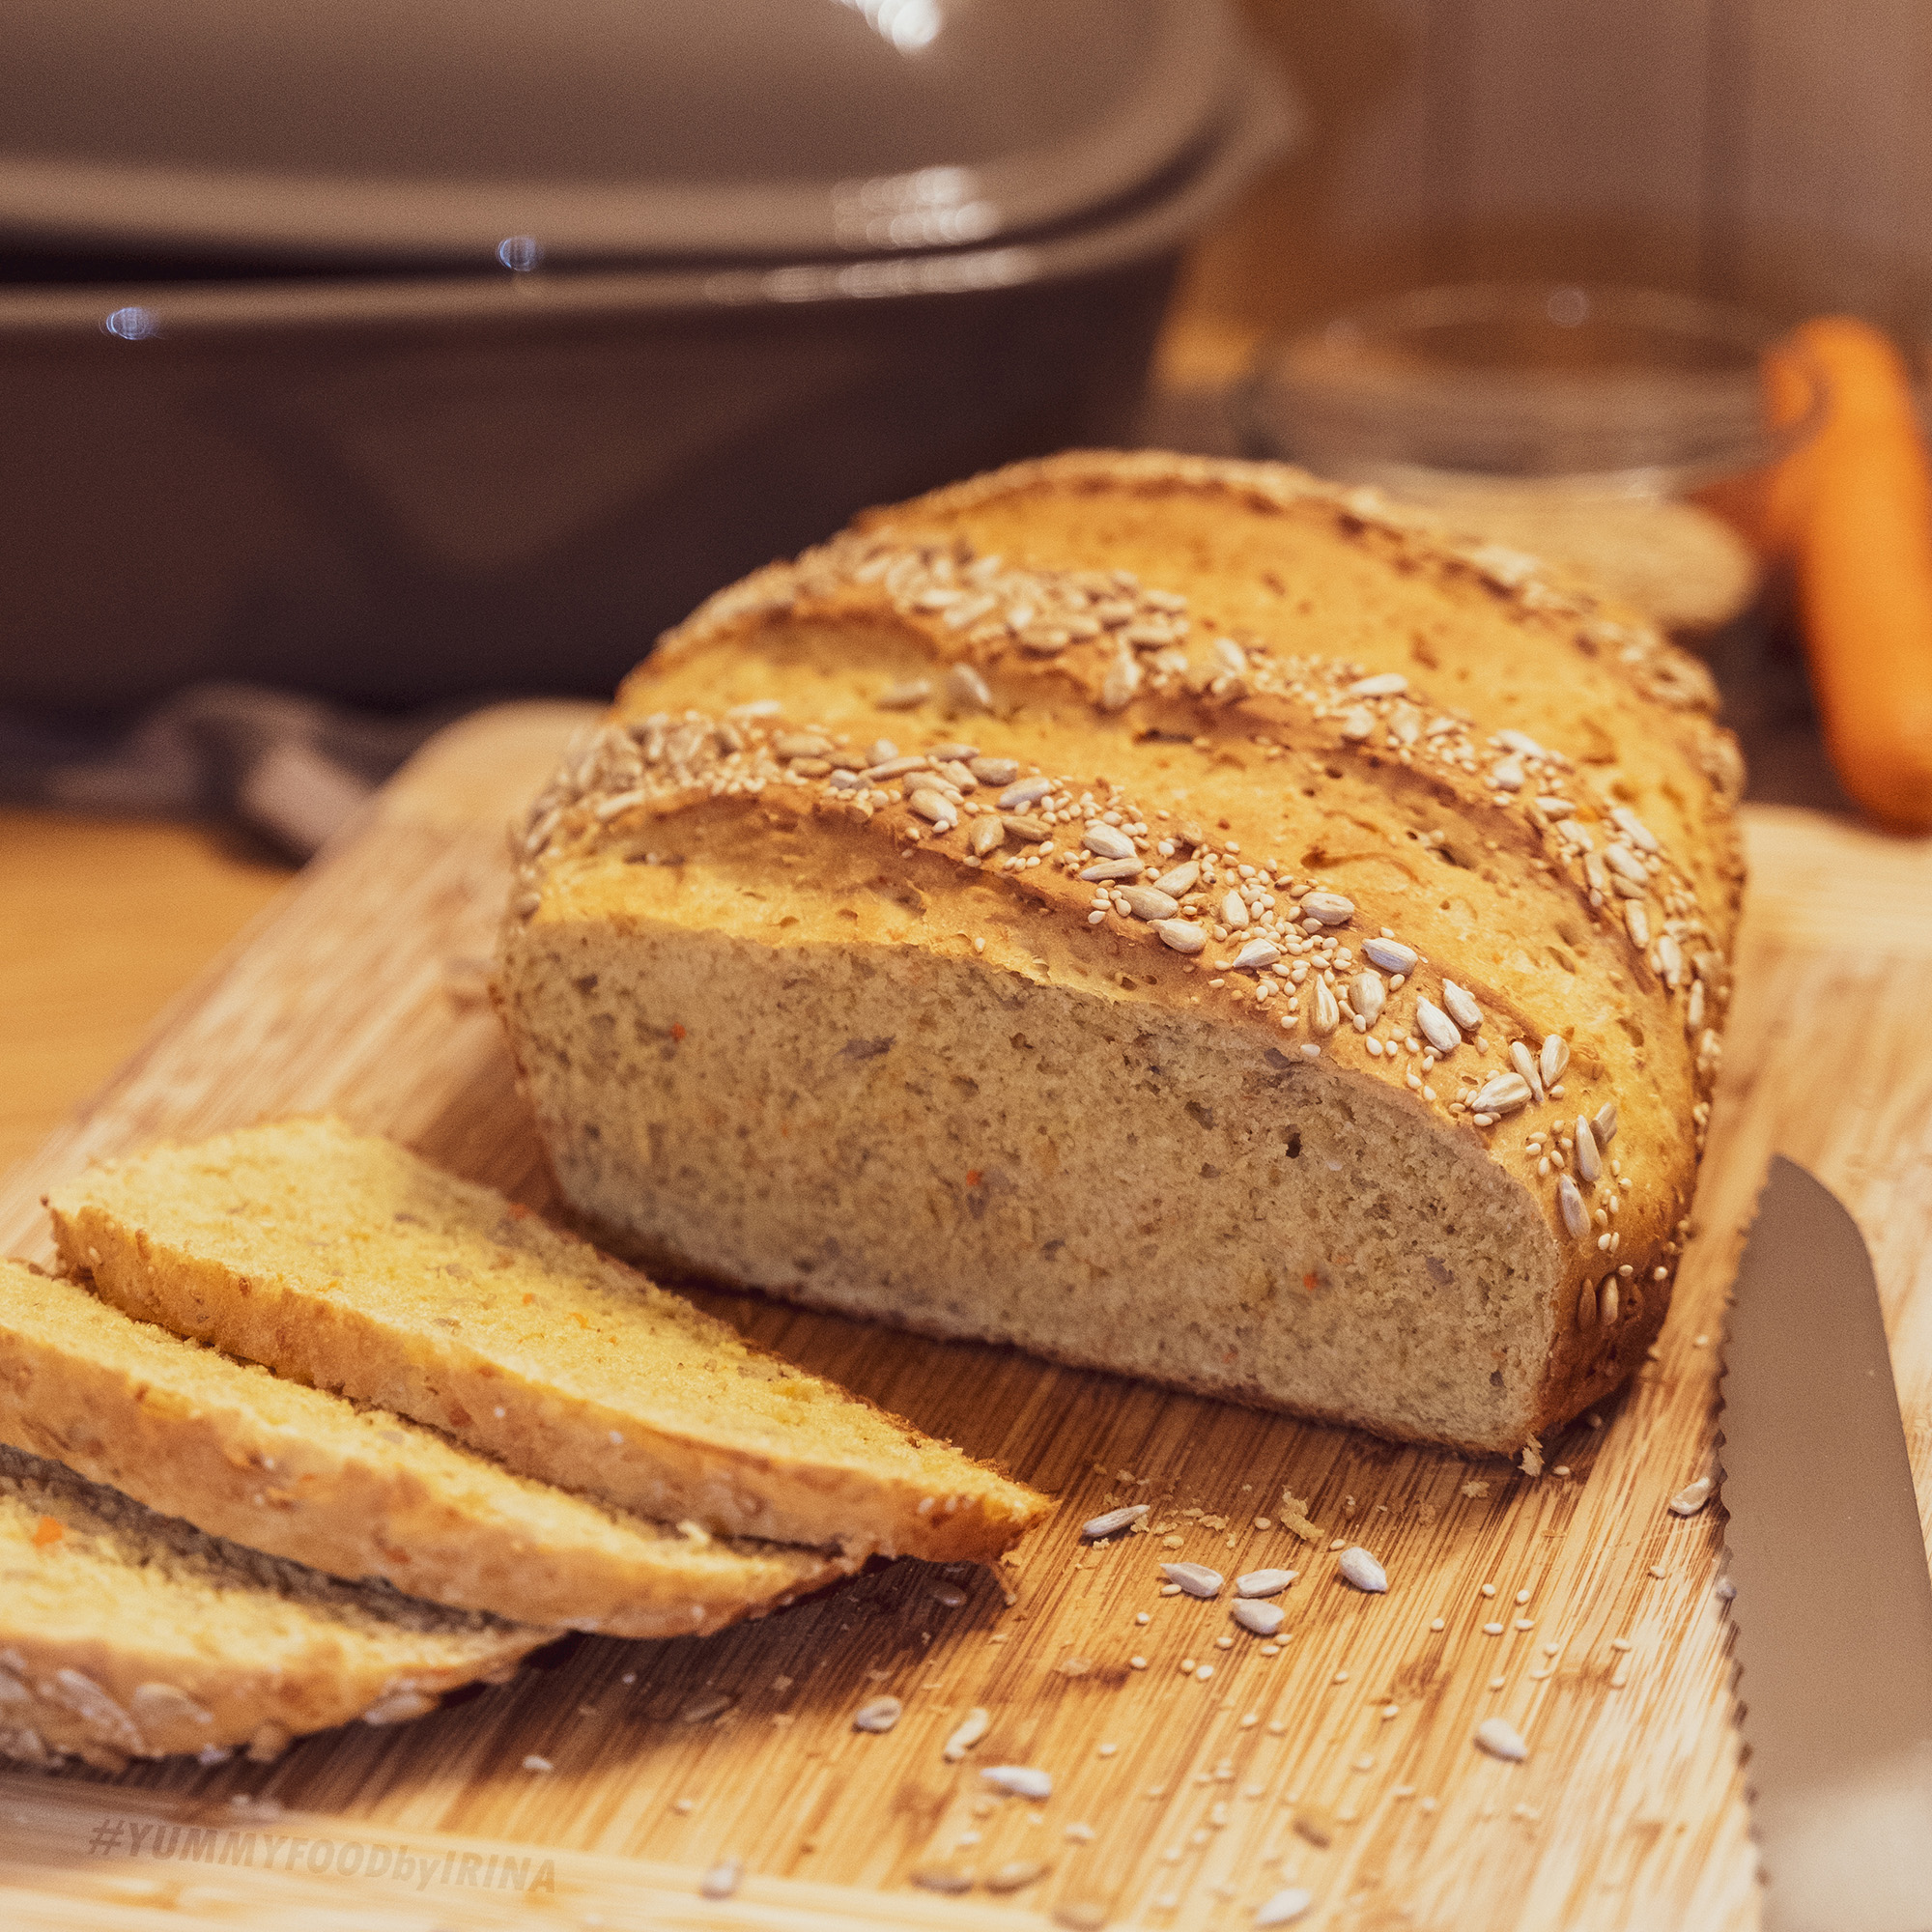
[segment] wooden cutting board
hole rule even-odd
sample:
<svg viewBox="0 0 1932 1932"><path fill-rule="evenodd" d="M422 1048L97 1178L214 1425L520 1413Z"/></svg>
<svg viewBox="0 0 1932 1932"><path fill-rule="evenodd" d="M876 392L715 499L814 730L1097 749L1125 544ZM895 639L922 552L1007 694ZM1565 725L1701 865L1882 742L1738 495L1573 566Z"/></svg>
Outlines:
<svg viewBox="0 0 1932 1932"><path fill-rule="evenodd" d="M1549 1443L1544 1478L1048 1365L994 1349L943 1345L730 1293L706 1300L748 1333L1056 1493L1063 1507L1012 1561L957 1575L909 1561L881 1568L773 1620L700 1641L568 1640L507 1684L394 1729L354 1726L297 1744L280 1762L0 1776L0 1917L16 1926L284 1923L287 1927L1019 1925L1245 1926L1257 1902L1293 1883L1316 1896L1304 1925L1356 1928L1749 1927L1757 1911L1731 1710L1729 1625L1716 1583L1722 1512L1674 1518L1665 1500L1712 1463L1725 1287L1769 1153L1778 1148L1812 1167L1856 1211L1877 1261L1921 1499L1932 1493L1932 852L1797 810L1747 814L1753 882L1695 1239L1657 1357L1624 1398ZM159 1134L198 1135L279 1112L331 1108L542 1208L553 1204L482 984L503 881L503 828L585 709L524 704L476 716L437 739L162 1025L104 1093L0 1190L0 1243L29 1257L49 1253L37 1200L57 1176ZM1298 1569L1276 1656L1230 1624L1226 1605L1158 1595L1157 1561L1179 1555L1232 1573L1265 1565ZM1085 1549L1078 1523L1121 1500L1150 1500L1160 1534ZM1364 1597L1339 1583L1330 1538L1366 1544L1387 1566L1389 1594ZM1050 1800L993 1799L978 1770L1009 1762L1051 1771ZM1530 1743L1520 1766L1479 1754L1471 1731L1499 1714ZM906 1708L889 1735L856 1733L855 1708L889 1691ZM962 1764L944 1760L944 1740L975 1706L991 1727ZM699 1874L732 1857L747 1874L728 1904L699 1898ZM1284 1488L1308 1503L1322 1539L1306 1544L1279 1525ZM912 1885L931 1867L981 1881L957 1898ZM1000 1895L983 1879L1016 1862L1044 1875ZM1827 1531L1791 1560L1833 1560Z"/></svg>

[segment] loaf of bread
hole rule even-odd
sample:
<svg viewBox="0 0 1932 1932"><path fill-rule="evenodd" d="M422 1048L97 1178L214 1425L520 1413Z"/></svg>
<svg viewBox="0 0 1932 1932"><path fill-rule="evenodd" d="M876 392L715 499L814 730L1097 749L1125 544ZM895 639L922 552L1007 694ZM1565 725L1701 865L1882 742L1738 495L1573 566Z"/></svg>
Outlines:
<svg viewBox="0 0 1932 1932"><path fill-rule="evenodd" d="M935 1334L1005 1340L1056 1358L1539 1465L1539 1437L1624 1379L1660 1328L1680 1252L1719 1055L1742 868L1732 811L1743 775L1704 671L1636 617L1548 582L1524 556L1450 539L1378 498L1269 465L1076 453L1002 471L865 518L829 545L722 592L663 640L530 810L500 949L496 995L560 1187L578 1213L630 1254Z"/></svg>
<svg viewBox="0 0 1932 1932"><path fill-rule="evenodd" d="M161 1146L89 1169L47 1197L57 1241L70 1266L88 1272L98 1294L125 1312L287 1377L435 1426L516 1471L647 1517L710 1533L837 1548L846 1569L872 1552L991 1561L1045 1512L1045 1499L834 1384L755 1349L730 1327L488 1188L445 1173L386 1139L355 1133L332 1119L271 1122L186 1147Z"/></svg>
<svg viewBox="0 0 1932 1932"><path fill-rule="evenodd" d="M441 1693L471 1680L503 1681L526 1653L557 1633L424 1604L380 1585L356 1586L209 1536L48 1462L0 1444L0 1755L46 1765L69 1753L109 1769L130 1757L245 1749L258 1758L275 1757L292 1736L351 1721L388 1723L427 1713Z"/></svg>
<svg viewBox="0 0 1932 1932"><path fill-rule="evenodd" d="M44 1457L211 1534L343 1577L379 1577L412 1596L528 1624L560 1626L635 1638L703 1634L781 1605L858 1566L855 1558L661 1525L516 1474L421 1425L284 1378L126 1316L74 1283L0 1261L0 1442Z"/></svg>

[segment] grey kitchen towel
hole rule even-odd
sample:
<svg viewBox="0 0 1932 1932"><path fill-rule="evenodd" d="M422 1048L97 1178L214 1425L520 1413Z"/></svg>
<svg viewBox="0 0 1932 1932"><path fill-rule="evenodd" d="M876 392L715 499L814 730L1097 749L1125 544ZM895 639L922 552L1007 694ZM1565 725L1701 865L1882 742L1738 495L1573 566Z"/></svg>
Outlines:
<svg viewBox="0 0 1932 1932"><path fill-rule="evenodd" d="M184 688L136 720L86 721L0 708L0 799L76 810L137 816L224 816L234 818L297 859L308 858L428 736L482 700L459 702L400 715L355 710L305 696L240 683L209 683Z"/></svg>

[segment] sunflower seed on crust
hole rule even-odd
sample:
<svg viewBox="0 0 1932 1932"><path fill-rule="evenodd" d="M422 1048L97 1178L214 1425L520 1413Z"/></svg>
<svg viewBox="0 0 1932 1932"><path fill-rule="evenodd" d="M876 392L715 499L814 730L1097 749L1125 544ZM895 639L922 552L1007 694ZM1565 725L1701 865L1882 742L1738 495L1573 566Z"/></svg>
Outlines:
<svg viewBox="0 0 1932 1932"><path fill-rule="evenodd" d="M1546 1089L1554 1086L1561 1078L1569 1063L1570 1049L1567 1040L1559 1035L1551 1034L1546 1036L1542 1043L1539 1059L1540 1070Z"/></svg>
<svg viewBox="0 0 1932 1932"><path fill-rule="evenodd" d="M1462 1035L1448 1013L1426 998L1419 998L1416 1007L1416 1026L1429 1045L1439 1055L1446 1055L1462 1044Z"/></svg>
<svg viewBox="0 0 1932 1932"><path fill-rule="evenodd" d="M1305 918L1313 919L1325 925L1344 924L1352 918L1355 910L1354 903L1342 895L1331 892L1318 891L1307 894L1300 902L1300 909Z"/></svg>
<svg viewBox="0 0 1932 1932"><path fill-rule="evenodd" d="M1394 941L1378 937L1364 941L1361 950L1369 963L1387 973L1407 975L1413 972L1420 956L1410 948Z"/></svg>
<svg viewBox="0 0 1932 1932"><path fill-rule="evenodd" d="M1567 1174L1559 1178L1557 1188L1558 1203L1566 1230L1573 1238L1580 1238L1588 1233L1589 1225L1588 1211L1581 1195L1575 1182Z"/></svg>

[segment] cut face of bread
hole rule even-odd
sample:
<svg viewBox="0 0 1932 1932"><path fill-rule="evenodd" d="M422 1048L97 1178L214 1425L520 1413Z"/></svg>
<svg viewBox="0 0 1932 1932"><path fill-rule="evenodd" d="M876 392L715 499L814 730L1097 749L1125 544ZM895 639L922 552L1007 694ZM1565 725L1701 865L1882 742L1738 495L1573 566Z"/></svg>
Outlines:
<svg viewBox="0 0 1932 1932"><path fill-rule="evenodd" d="M928 1333L1006 1340L1052 1356L1358 1424L1405 1415L1415 1434L1514 1451L1530 1434L1562 1257L1530 1199L1470 1141L1444 1144L1420 1107L1201 1016L1142 1005L1041 938L1053 960L1042 984L875 933L847 938L838 913L866 891L814 866L794 880L796 923L776 933L725 883L734 867L701 846L683 869L642 868L619 931L566 891L516 953L516 1028L547 1048L532 1069L554 1159L581 1211L680 1265L858 1314L877 1311ZM684 1037L666 1055L658 1036L673 1015Z"/></svg>
<svg viewBox="0 0 1932 1932"><path fill-rule="evenodd" d="M524 1477L421 1425L275 1376L123 1314L75 1284L0 1262L0 1442L48 1458L211 1533L346 1578L379 1577L412 1596L531 1624L563 1626L634 1638L703 1634L784 1604L853 1568L854 1561L804 1548L721 1538L653 1522Z"/></svg>
<svg viewBox="0 0 1932 1932"><path fill-rule="evenodd" d="M89 1171L49 1199L61 1250L116 1307L293 1378L440 1428L519 1471L654 1518L724 1534L937 1558L989 1558L1011 1545L1045 1507L1040 1497L873 1406L749 1345L729 1327L493 1192L437 1170L389 1141L355 1134L338 1122L307 1119L245 1129L189 1148L161 1148Z"/></svg>
<svg viewBox="0 0 1932 1932"><path fill-rule="evenodd" d="M470 1680L501 1681L550 1632L431 1605L378 1585L353 1585L209 1536L41 1459L0 1445L0 1754L43 1763L66 1751L110 1766L124 1758L244 1746L271 1757L295 1735L350 1721L391 1722L427 1712L443 1692Z"/></svg>
<svg viewBox="0 0 1932 1932"><path fill-rule="evenodd" d="M1663 1321L1719 1065L1742 869L1732 810L1742 774L1704 671L1634 615L1542 577L1530 557L1452 538L1379 500L1280 467L1081 452L995 473L866 518L822 548L723 591L658 645L531 807L500 942L497 1001L563 1193L613 1244L789 1295L1428 1440L1514 1455L1629 1376Z"/></svg>

